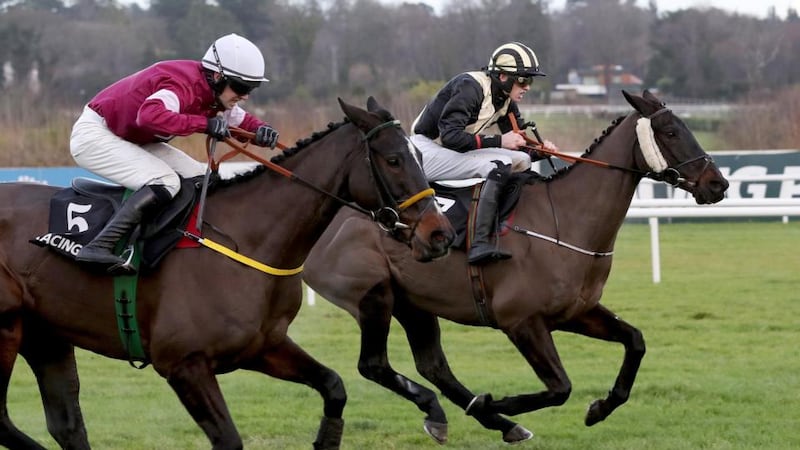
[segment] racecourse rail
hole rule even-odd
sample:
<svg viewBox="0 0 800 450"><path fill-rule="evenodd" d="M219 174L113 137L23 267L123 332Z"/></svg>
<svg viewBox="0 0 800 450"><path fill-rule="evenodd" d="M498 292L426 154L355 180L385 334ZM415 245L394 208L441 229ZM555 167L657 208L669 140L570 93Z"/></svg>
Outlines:
<svg viewBox="0 0 800 450"><path fill-rule="evenodd" d="M661 278L659 226L659 218L747 218L780 217L784 223L788 223L790 217L800 217L800 197L793 197L783 198L726 198L714 205L697 205L690 197L684 198L634 198L631 203L626 216L627 219L647 219L650 228L652 277L653 283L659 283ZM728 177L728 181L734 186L738 183L758 181L779 181L800 184L800 177L793 175L763 175L755 176ZM642 180L642 184L655 183L651 180Z"/></svg>

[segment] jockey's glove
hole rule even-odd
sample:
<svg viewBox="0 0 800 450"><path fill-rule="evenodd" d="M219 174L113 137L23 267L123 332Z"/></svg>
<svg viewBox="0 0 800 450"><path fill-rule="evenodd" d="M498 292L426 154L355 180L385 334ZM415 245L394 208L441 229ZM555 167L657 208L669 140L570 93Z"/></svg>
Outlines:
<svg viewBox="0 0 800 450"><path fill-rule="evenodd" d="M231 136L226 120L222 117L218 116L208 118L205 133L214 138L218 140L223 140L226 138Z"/></svg>
<svg viewBox="0 0 800 450"><path fill-rule="evenodd" d="M257 145L264 147L268 147L274 149L278 141L279 135L278 131L268 125L263 125L258 127L255 134L254 143Z"/></svg>

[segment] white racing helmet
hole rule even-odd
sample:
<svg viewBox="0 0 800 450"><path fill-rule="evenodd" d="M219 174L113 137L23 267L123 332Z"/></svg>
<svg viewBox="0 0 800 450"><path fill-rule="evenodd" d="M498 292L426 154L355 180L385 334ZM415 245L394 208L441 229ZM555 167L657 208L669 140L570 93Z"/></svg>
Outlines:
<svg viewBox="0 0 800 450"><path fill-rule="evenodd" d="M232 33L216 40L208 49L202 59L202 67L221 74L225 77L254 84L269 81L265 76L265 63L263 55L257 46L244 37Z"/></svg>

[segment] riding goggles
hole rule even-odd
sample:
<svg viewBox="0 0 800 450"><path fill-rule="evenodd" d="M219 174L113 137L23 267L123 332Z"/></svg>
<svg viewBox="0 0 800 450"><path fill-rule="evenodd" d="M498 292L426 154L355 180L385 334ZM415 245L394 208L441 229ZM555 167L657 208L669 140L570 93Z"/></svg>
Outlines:
<svg viewBox="0 0 800 450"><path fill-rule="evenodd" d="M521 86L524 87L530 86L533 82L534 78L533 76L523 77L524 76L520 76L516 77L515 82Z"/></svg>
<svg viewBox="0 0 800 450"><path fill-rule="evenodd" d="M244 96L248 95L256 88L260 85L260 82L254 81L249 82L232 77L226 76L227 84L233 92L239 96Z"/></svg>

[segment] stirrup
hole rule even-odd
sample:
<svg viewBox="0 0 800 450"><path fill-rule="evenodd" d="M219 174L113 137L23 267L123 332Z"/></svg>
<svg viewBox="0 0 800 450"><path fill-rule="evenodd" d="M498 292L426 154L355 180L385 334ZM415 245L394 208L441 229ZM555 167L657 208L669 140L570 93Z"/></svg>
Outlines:
<svg viewBox="0 0 800 450"><path fill-rule="evenodd" d="M490 262L508 259L513 255L500 249L496 246L488 243L478 244L472 247L467 253L468 263L472 265L482 265Z"/></svg>

